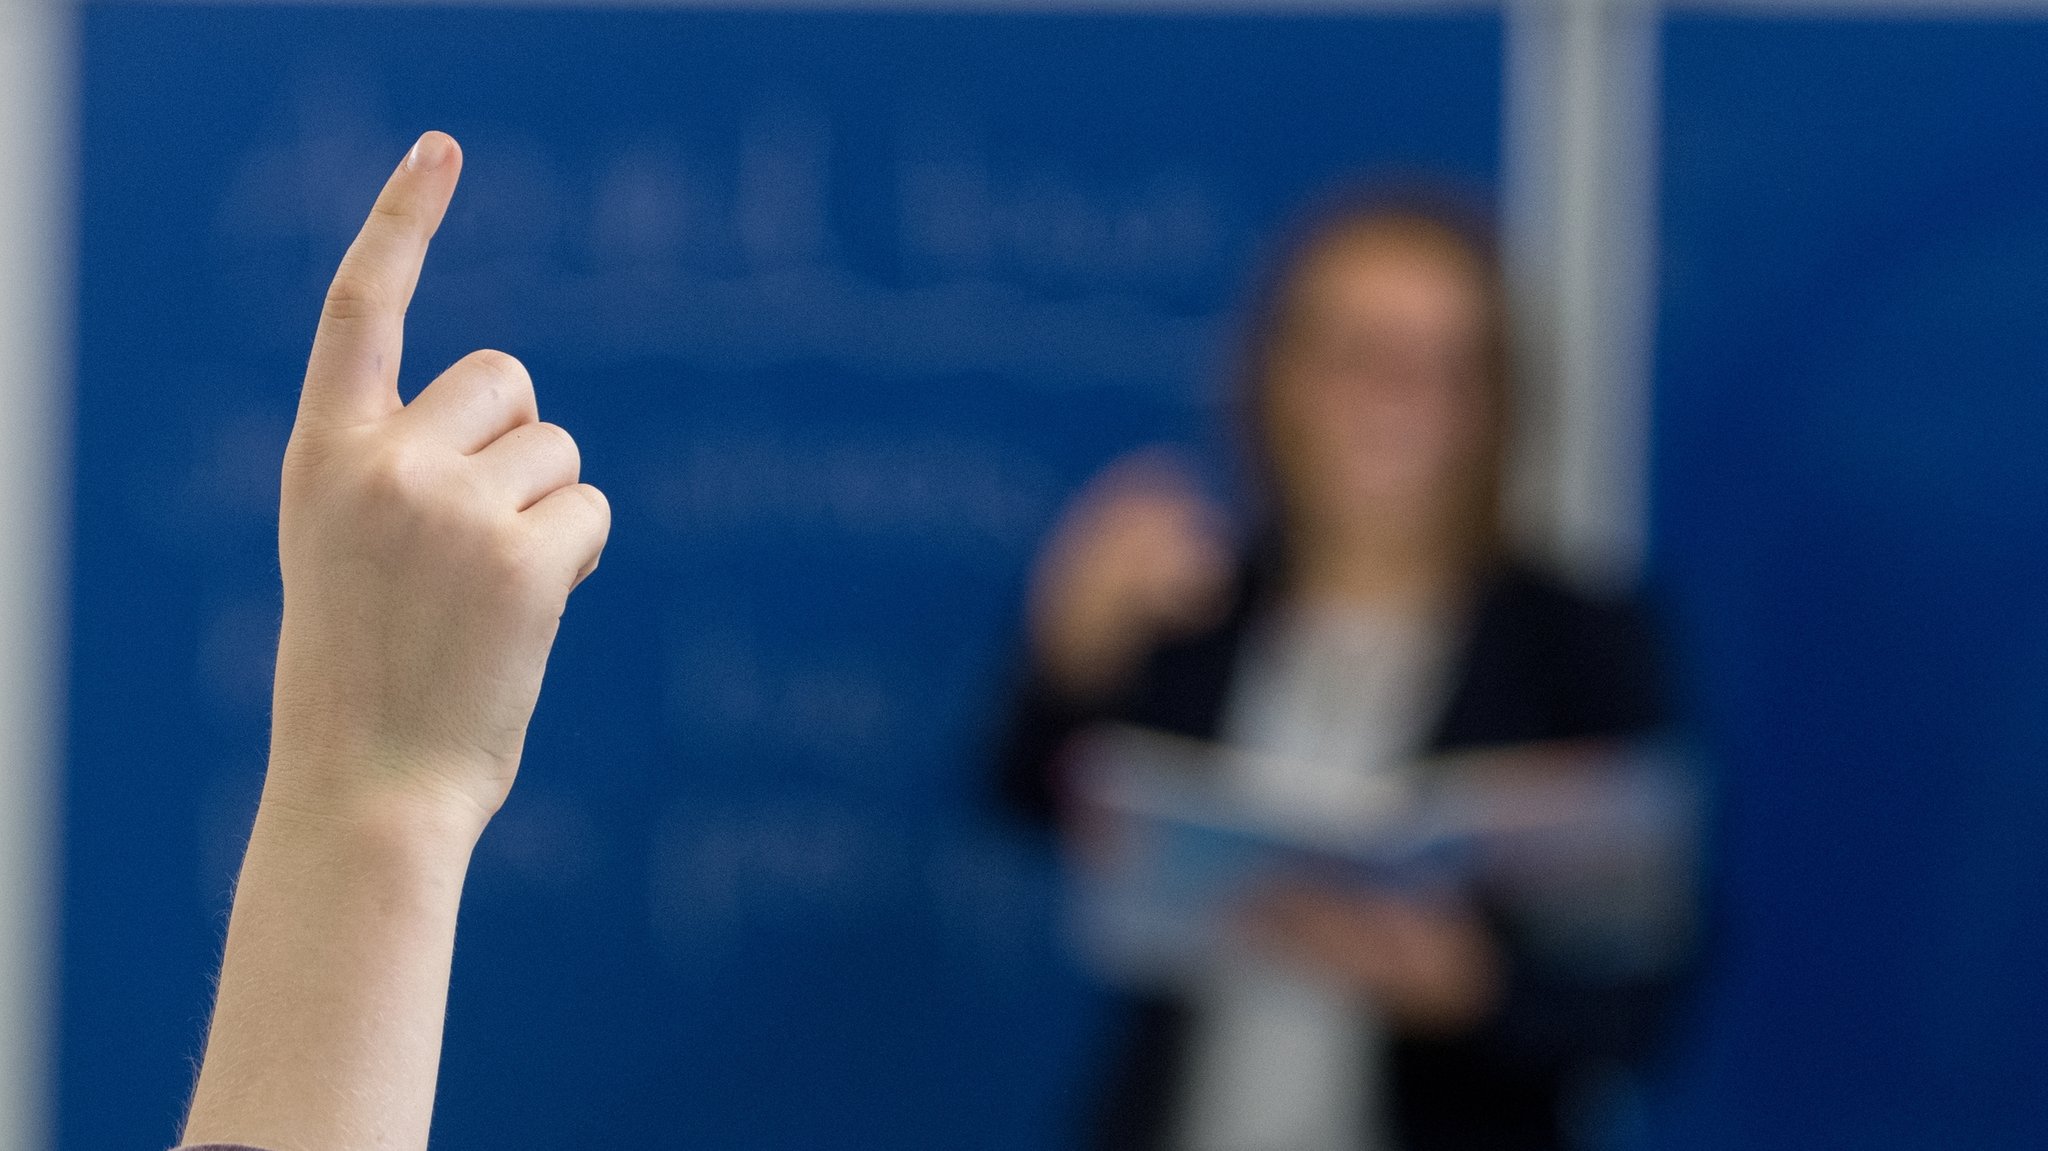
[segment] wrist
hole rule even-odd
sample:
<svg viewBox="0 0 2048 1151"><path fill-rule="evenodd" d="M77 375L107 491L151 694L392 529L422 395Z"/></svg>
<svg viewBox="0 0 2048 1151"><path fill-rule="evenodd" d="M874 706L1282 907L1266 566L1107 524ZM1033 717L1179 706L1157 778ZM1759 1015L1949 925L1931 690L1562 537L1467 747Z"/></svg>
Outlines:
<svg viewBox="0 0 2048 1151"><path fill-rule="evenodd" d="M186 1142L279 1147L425 1147L455 928L471 854L483 821L474 805L401 790L333 786L333 769L360 769L360 763L322 764L317 772L274 755L237 886L207 1054L184 1132Z"/></svg>
<svg viewBox="0 0 2048 1151"><path fill-rule="evenodd" d="M1138 660L1139 639L1126 633L1131 629L1117 627L1113 621L1100 624L1076 622L1060 629L1042 628L1034 639L1037 661L1047 682L1062 695L1077 702L1098 703L1114 695L1131 674Z"/></svg>
<svg viewBox="0 0 2048 1151"><path fill-rule="evenodd" d="M425 848L446 847L468 853L498 806L454 782L461 775L402 757L365 752L305 751L274 744L259 806L259 820L324 834L349 833Z"/></svg>

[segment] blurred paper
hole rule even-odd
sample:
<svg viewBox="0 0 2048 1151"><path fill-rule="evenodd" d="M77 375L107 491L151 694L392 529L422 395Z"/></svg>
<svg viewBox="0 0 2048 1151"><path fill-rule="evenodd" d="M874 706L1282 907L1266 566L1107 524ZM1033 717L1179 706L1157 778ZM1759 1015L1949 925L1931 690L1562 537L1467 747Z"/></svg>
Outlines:
<svg viewBox="0 0 2048 1151"><path fill-rule="evenodd" d="M1233 784L1259 769L1251 753L1224 745L1131 726L1106 726L1085 737L1078 749L1076 806L1080 853L1072 912L1080 948L1093 965L1116 982L1140 986L1176 985L1199 979L1241 957L1234 924L1249 900L1275 884L1305 882L1427 895L1463 893L1479 899L1541 959L1625 977L1681 952L1689 922L1693 794L1673 758L1646 748L1570 755L1524 749L1471 753L1432 761L1386 779L1367 808L1319 818L1282 818L1242 802Z"/></svg>

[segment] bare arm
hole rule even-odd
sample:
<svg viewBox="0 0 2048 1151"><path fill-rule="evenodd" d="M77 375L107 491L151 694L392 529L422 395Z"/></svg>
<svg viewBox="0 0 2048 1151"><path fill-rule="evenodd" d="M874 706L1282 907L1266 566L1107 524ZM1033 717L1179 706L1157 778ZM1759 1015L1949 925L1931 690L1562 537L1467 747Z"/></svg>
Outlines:
<svg viewBox="0 0 2048 1151"><path fill-rule="evenodd" d="M604 497L579 481L580 459L566 432L539 422L530 379L509 355L478 352L457 363L406 406L396 391L404 318L426 251L460 176L461 155L452 138L429 132L390 179L336 277L321 319L284 468L279 536L284 589L269 771L236 896L207 1051L184 1134L188 1143L241 1142L283 1151L421 1150L429 1131L459 896L472 846L512 785L549 650L569 592L595 565L610 526Z"/></svg>

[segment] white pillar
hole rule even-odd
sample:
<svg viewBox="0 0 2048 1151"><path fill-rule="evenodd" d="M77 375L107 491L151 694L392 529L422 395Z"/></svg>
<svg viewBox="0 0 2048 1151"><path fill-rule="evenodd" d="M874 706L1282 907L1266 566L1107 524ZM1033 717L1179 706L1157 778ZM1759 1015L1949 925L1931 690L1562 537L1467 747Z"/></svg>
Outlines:
<svg viewBox="0 0 2048 1151"><path fill-rule="evenodd" d="M1658 106L1659 12L1650 0L1508 0L1503 158L1504 240L1510 278L1519 300L1532 389L1511 509L1523 540L1574 574L1596 583L1627 585L1639 573L1646 534L1648 426L1652 350Z"/></svg>
<svg viewBox="0 0 2048 1151"><path fill-rule="evenodd" d="M55 0L0 0L0 1147L33 1151L50 1146L52 1022L54 990L56 828L61 723L63 594L67 555L69 366L71 346L71 190L73 157L69 100L72 78L71 9Z"/></svg>

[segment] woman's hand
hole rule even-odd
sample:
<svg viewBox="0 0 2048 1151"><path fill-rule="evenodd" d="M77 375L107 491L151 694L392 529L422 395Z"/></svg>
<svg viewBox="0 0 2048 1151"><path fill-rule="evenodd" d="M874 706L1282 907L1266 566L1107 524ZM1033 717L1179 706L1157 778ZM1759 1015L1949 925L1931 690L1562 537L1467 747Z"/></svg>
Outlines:
<svg viewBox="0 0 2048 1151"><path fill-rule="evenodd" d="M1096 699L1114 693L1128 678L1146 651L1157 642L1211 624L1223 609L1232 576L1231 554L1220 514L1200 497L1186 471L1160 452L1147 452L1123 458L1095 478L1063 515L1039 561L1031 592L1031 629L1035 656L1055 687L1077 699Z"/></svg>
<svg viewBox="0 0 2048 1151"><path fill-rule="evenodd" d="M1499 1002L1503 974L1499 950L1479 916L1468 906L1452 899L1424 899L1310 883L1292 883L1264 893L1251 903L1244 926L1251 943L1261 951L1364 996L1401 1031L1442 1036L1466 1030L1481 1022Z"/></svg>

